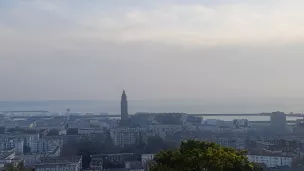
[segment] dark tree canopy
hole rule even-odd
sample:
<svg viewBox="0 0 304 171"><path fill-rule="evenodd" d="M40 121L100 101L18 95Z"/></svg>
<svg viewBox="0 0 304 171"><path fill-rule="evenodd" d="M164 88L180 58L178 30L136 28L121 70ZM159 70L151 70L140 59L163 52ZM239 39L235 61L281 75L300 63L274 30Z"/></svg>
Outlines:
<svg viewBox="0 0 304 171"><path fill-rule="evenodd" d="M161 150L173 149L177 145L169 141L165 141L159 137L149 137L147 143L143 142L142 136L139 136L138 140L137 140L136 144L131 145L127 145L123 147L115 147L111 139L110 135L105 135L103 136L98 136L94 138L85 137L79 141L77 141L73 138L69 139L63 147L61 151L61 156L72 156L81 155L83 160L82 166L85 168L89 167L90 159L90 155L98 154L103 153L101 154L126 153L134 153L134 159L139 160L141 154L148 153L157 153Z"/></svg>
<svg viewBox="0 0 304 171"><path fill-rule="evenodd" d="M4 171L30 171L33 169L27 169L24 167L24 163L22 162L21 162L16 165L11 163L7 164L4 168Z"/></svg>
<svg viewBox="0 0 304 171"><path fill-rule="evenodd" d="M53 129L49 130L49 131L47 135L48 136L55 136L59 135L59 130L57 129Z"/></svg>
<svg viewBox="0 0 304 171"><path fill-rule="evenodd" d="M263 171L260 167L248 161L247 157L245 156L246 152L244 151L238 151L231 148L220 147L218 144L212 143L190 140L181 144L180 148L172 151L161 151L155 158L155 162L151 166L152 171Z"/></svg>

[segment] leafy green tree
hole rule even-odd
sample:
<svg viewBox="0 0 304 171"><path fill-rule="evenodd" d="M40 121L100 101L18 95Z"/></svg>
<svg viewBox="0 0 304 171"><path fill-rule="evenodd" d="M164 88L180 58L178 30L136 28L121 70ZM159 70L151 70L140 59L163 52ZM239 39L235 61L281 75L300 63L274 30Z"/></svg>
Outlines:
<svg viewBox="0 0 304 171"><path fill-rule="evenodd" d="M12 164L7 164L9 165L5 166L4 171L18 171L14 168L16 167Z"/></svg>
<svg viewBox="0 0 304 171"><path fill-rule="evenodd" d="M5 166L4 170L7 171L25 171L24 164L25 163L21 162L16 165L12 163L11 163L6 166Z"/></svg>
<svg viewBox="0 0 304 171"><path fill-rule="evenodd" d="M182 143L179 149L174 150L170 151L162 151L155 156L155 162L151 166L151 171L263 171L260 167L248 161L247 157L245 155L247 151L238 151L231 148L220 147L218 144L212 143L191 140Z"/></svg>

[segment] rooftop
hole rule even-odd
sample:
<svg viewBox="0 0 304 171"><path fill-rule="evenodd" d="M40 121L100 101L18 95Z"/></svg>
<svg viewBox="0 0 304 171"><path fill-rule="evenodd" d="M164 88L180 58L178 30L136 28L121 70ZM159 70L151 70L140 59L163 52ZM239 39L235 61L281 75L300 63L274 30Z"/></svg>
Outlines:
<svg viewBox="0 0 304 171"><path fill-rule="evenodd" d="M60 167L75 166L77 165L74 163L43 163L41 164L35 164L35 168L49 168Z"/></svg>
<svg viewBox="0 0 304 171"><path fill-rule="evenodd" d="M248 152L248 155L264 156L279 157L289 157L291 158L294 157L285 153L279 152L272 152L264 150L260 151L252 151Z"/></svg>
<svg viewBox="0 0 304 171"><path fill-rule="evenodd" d="M113 156L126 155L133 155L133 153L115 153L113 154L98 154L92 155L92 159L94 157L98 157L109 156Z"/></svg>
<svg viewBox="0 0 304 171"><path fill-rule="evenodd" d="M81 156L73 156L71 157L42 157L41 160L42 163L54 163L52 164L56 163L69 162L79 162L81 160Z"/></svg>
<svg viewBox="0 0 304 171"><path fill-rule="evenodd" d="M3 152L1 153L0 154L0 159L5 159L11 155L15 153L16 152Z"/></svg>
<svg viewBox="0 0 304 171"><path fill-rule="evenodd" d="M262 141L257 141L257 143L265 145L275 145L273 144L268 142Z"/></svg>

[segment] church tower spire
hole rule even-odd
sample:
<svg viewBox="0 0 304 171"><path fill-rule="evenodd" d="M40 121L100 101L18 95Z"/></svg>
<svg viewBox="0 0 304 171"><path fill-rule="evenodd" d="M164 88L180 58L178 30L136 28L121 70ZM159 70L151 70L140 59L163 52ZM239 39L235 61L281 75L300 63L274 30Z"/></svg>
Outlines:
<svg viewBox="0 0 304 171"><path fill-rule="evenodd" d="M128 105L127 96L125 92L125 91L124 89L121 97L121 125L126 126L128 125L128 120L129 122L128 115Z"/></svg>

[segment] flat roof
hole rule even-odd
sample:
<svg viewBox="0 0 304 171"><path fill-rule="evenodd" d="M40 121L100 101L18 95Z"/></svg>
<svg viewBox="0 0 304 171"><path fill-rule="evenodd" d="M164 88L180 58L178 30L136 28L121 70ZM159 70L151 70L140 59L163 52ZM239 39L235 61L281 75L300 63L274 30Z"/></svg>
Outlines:
<svg viewBox="0 0 304 171"><path fill-rule="evenodd" d="M74 163L69 163L69 162L67 163L49 163L35 164L35 168L47 168L62 167L71 166L75 166L78 164Z"/></svg>
<svg viewBox="0 0 304 171"><path fill-rule="evenodd" d="M281 152L277 152L263 151L251 151L246 155L250 155L253 156L251 155L260 156L265 156L280 157L286 157L293 158L293 156L285 154Z"/></svg>

